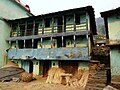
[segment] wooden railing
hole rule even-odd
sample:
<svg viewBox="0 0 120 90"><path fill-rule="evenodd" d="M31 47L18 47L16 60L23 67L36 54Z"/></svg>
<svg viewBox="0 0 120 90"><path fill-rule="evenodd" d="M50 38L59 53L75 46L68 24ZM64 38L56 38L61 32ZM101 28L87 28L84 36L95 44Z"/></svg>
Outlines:
<svg viewBox="0 0 120 90"><path fill-rule="evenodd" d="M33 34L36 33L39 35L42 34L58 33L65 32L70 32L79 31L77 32L81 31L85 31L89 29L88 28L87 22L82 22L82 23L75 25L77 24L71 24L61 25L57 25L49 27L39 27L37 28L38 30L38 34L35 30L35 32L33 32L33 29L31 29L27 30L29 29L25 30L21 30L17 32L17 29L15 33L15 31L13 32L11 32L11 37L20 36L28 36ZM36 30L36 28L34 29ZM26 33L24 32L26 31Z"/></svg>

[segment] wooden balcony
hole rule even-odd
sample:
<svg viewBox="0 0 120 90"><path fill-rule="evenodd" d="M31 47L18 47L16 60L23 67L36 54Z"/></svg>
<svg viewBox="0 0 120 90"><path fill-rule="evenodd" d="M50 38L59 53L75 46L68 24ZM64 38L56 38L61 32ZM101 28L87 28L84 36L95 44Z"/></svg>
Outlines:
<svg viewBox="0 0 120 90"><path fill-rule="evenodd" d="M78 48L77 47L71 48L67 48L64 47L60 48L49 48L33 49L10 49L8 52L8 58L11 59L21 59L26 60L30 59L31 60L35 59L40 60L86 60L86 61L90 60L90 57L88 53L88 47L84 47Z"/></svg>

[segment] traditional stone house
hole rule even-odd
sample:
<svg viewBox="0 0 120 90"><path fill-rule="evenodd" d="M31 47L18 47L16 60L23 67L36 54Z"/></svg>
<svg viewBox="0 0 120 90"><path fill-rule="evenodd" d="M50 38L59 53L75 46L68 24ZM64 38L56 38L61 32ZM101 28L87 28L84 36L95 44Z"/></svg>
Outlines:
<svg viewBox="0 0 120 90"><path fill-rule="evenodd" d="M47 72L50 67L59 67L65 69L66 72L74 74L78 69L83 69L88 70L89 68L89 61L92 57L90 55L92 51L91 48L93 45L93 40L92 35L96 35L96 27L95 23L94 10L91 5L86 7L84 7L66 10L47 14L25 18L13 20L9 20L9 23L11 27L11 37L7 39L8 42L11 47L9 51L8 52L8 58L15 61L15 62L19 64L19 66L23 68L28 72L32 72L37 75L42 75L46 76Z"/></svg>
<svg viewBox="0 0 120 90"><path fill-rule="evenodd" d="M24 5L22 5L22 3L17 0L0 0L0 67L4 65L7 61L7 55L6 51L9 47L8 42L7 44L6 39L10 37L10 29L11 29L7 22L8 19L13 19L27 17L32 15Z"/></svg>
<svg viewBox="0 0 120 90"><path fill-rule="evenodd" d="M106 32L107 42L108 40L107 44L110 48L110 61L111 71L112 79L114 82L114 77L115 77L119 76L120 78L120 8L115 8L117 9L108 10L110 11L101 12L101 15L104 19Z"/></svg>

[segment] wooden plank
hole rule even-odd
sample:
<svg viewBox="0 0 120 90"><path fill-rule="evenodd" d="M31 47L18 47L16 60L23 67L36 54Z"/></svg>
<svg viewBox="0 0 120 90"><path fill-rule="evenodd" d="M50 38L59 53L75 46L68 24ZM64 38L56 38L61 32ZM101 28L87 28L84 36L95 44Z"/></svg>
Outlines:
<svg viewBox="0 0 120 90"><path fill-rule="evenodd" d="M76 32L78 31L73 32L69 32L57 33L46 34L36 35L28 36L16 37L12 37L6 40L9 41L21 40L30 39L36 39L40 38L53 37L67 36L77 35L75 36L80 35L85 35L90 33L86 30L84 31Z"/></svg>

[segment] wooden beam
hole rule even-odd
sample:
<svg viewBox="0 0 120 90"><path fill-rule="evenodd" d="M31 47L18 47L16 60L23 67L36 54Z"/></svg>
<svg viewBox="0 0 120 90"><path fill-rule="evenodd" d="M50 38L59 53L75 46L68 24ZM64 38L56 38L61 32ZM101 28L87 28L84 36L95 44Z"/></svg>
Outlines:
<svg viewBox="0 0 120 90"><path fill-rule="evenodd" d="M81 35L87 35L85 34L89 35L91 33L89 32L86 30L87 31L74 32L70 32L56 33L49 34L35 35L31 36L17 37L12 37L6 40L9 41L22 40L27 39L25 40L30 39L36 39L50 37L56 37L67 36L71 36L76 35L74 36Z"/></svg>

